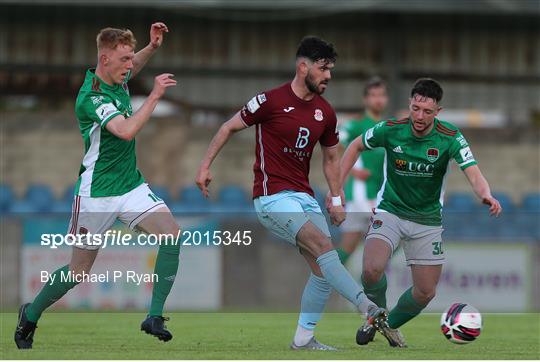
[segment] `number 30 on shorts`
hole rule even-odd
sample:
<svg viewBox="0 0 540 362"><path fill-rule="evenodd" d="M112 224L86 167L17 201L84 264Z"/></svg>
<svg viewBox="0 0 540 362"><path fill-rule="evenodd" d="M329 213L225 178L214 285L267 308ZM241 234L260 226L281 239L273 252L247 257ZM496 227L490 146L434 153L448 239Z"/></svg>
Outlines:
<svg viewBox="0 0 540 362"><path fill-rule="evenodd" d="M437 242L432 242L433 248L433 255L442 255L443 253L442 246L442 242L440 241L435 241Z"/></svg>

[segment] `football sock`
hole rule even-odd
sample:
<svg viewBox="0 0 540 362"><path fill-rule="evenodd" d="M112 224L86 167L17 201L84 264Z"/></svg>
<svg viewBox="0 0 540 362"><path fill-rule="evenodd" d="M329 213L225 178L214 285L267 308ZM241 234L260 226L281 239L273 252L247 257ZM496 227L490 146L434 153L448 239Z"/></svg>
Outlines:
<svg viewBox="0 0 540 362"><path fill-rule="evenodd" d="M345 265L351 254L350 254L343 249L341 248L337 248L336 251L338 254L339 258L341 262L341 263Z"/></svg>
<svg viewBox="0 0 540 362"><path fill-rule="evenodd" d="M389 327L393 329L398 328L419 314L426 306L418 304L418 302L414 300L412 293L412 287L411 287L401 295L396 306L390 311L388 318L388 323Z"/></svg>
<svg viewBox="0 0 540 362"><path fill-rule="evenodd" d="M304 289L301 301L301 308L298 322L299 326L303 327L304 329L313 331L321 317L321 315L325 307L327 301L331 293L331 286L324 278L316 276L315 274L311 273ZM298 345L302 345L300 344L294 342Z"/></svg>
<svg viewBox="0 0 540 362"><path fill-rule="evenodd" d="M160 245L157 256L154 271L157 276L157 280L153 286L152 298L149 313L150 316L162 316L164 305L167 297L174 283L179 264L180 242L176 243L178 245L169 241Z"/></svg>
<svg viewBox="0 0 540 362"><path fill-rule="evenodd" d="M366 296L378 306L382 308L386 308L386 299L387 281L386 276L383 272L381 279L375 283L371 284L366 283L362 274L361 280Z"/></svg>
<svg viewBox="0 0 540 362"><path fill-rule="evenodd" d="M355 305L360 312L366 313L368 306L373 304L366 296L360 286L352 277L340 261L337 253L334 249L321 255L317 258L317 262L325 279L338 293Z"/></svg>
<svg viewBox="0 0 540 362"><path fill-rule="evenodd" d="M34 300L26 310L26 317L32 322L37 323L43 311L53 304L63 296L78 283L69 278L66 280L69 274L69 265L67 265L55 271L50 277Z"/></svg>
<svg viewBox="0 0 540 362"><path fill-rule="evenodd" d="M294 344L297 346L303 346L305 345L313 338L314 334L314 330L312 329L307 329L298 324L296 332L294 338Z"/></svg>

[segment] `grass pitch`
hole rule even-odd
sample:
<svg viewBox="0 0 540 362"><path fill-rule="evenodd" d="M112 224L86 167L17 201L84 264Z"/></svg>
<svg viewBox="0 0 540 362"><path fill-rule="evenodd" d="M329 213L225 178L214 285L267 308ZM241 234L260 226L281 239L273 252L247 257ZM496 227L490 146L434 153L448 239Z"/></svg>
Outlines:
<svg viewBox="0 0 540 362"><path fill-rule="evenodd" d="M7 359L540 359L540 314L484 314L484 330L479 339L468 345L453 345L445 339L439 329L439 315L422 314L401 329L409 345L408 349L397 349L389 347L384 337L378 334L375 341L366 346L358 346L355 342L355 333L362 320L356 315L347 313L324 314L315 336L322 342L340 348L337 352L290 351L288 347L296 327L297 313L172 313L167 324L174 336L170 342L164 343L140 331L140 323L144 317L144 313L65 313L53 312L44 314L35 335L34 349L18 351L12 339L17 317L15 313L0 313L0 359Z"/></svg>

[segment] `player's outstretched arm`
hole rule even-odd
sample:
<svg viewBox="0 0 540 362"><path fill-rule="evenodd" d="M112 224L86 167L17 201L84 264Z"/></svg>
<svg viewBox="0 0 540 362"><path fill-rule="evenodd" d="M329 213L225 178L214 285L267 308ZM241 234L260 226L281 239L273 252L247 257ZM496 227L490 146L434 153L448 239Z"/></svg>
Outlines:
<svg viewBox="0 0 540 362"><path fill-rule="evenodd" d="M150 58L161 45L163 41L164 33L169 32L168 28L163 22L157 22L152 24L150 30L150 40L147 46L136 53L133 60L133 67L130 79L137 75L147 62Z"/></svg>
<svg viewBox="0 0 540 362"><path fill-rule="evenodd" d="M127 141L132 140L149 119L159 100L163 95L166 89L177 84L176 80L172 79L173 74L165 73L156 77L154 83L154 88L141 107L130 117L126 119L123 115L119 115L110 120L106 125L107 130L117 137Z"/></svg>
<svg viewBox="0 0 540 362"><path fill-rule="evenodd" d="M342 188L349 174L351 169L358 159L360 152L364 151L365 147L363 143L363 136L359 136L351 142L345 151L341 160L341 172L340 187Z"/></svg>
<svg viewBox="0 0 540 362"><path fill-rule="evenodd" d="M336 147L322 147L323 161L323 171L329 187L329 199L327 207L333 224L339 226L345 219L346 215L343 207L344 197L340 182L340 164L338 148Z"/></svg>
<svg viewBox="0 0 540 362"><path fill-rule="evenodd" d="M502 208L499 202L491 195L491 191L488 183L477 165L473 165L465 169L464 172L467 178L471 185L473 190L478 197L482 200L482 202L490 207L489 209L490 215L497 217L502 212Z"/></svg>
<svg viewBox="0 0 540 362"><path fill-rule="evenodd" d="M208 187L212 179L210 172L210 167L213 161L223 147L232 135L232 134L247 127L242 120L239 111L234 116L222 125L211 141L204 157L200 165L195 181L197 185L201 190L204 196L208 198L209 194Z"/></svg>

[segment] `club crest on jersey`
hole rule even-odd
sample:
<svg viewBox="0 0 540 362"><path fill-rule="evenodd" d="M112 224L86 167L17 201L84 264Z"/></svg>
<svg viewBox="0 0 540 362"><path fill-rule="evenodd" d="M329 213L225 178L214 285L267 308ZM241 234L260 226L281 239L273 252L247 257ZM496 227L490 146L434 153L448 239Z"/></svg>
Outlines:
<svg viewBox="0 0 540 362"><path fill-rule="evenodd" d="M322 121L324 119L322 110L318 109L315 109L314 118L317 121Z"/></svg>
<svg viewBox="0 0 540 362"><path fill-rule="evenodd" d="M374 220L372 224L373 229L377 229L381 227L383 223L382 220Z"/></svg>
<svg viewBox="0 0 540 362"><path fill-rule="evenodd" d="M395 161L395 165L396 169L401 170L406 170L407 161L405 160L400 159L396 159Z"/></svg>
<svg viewBox="0 0 540 362"><path fill-rule="evenodd" d="M439 157L439 150L436 148L429 148L427 151L427 157L428 161L433 162L435 162Z"/></svg>

